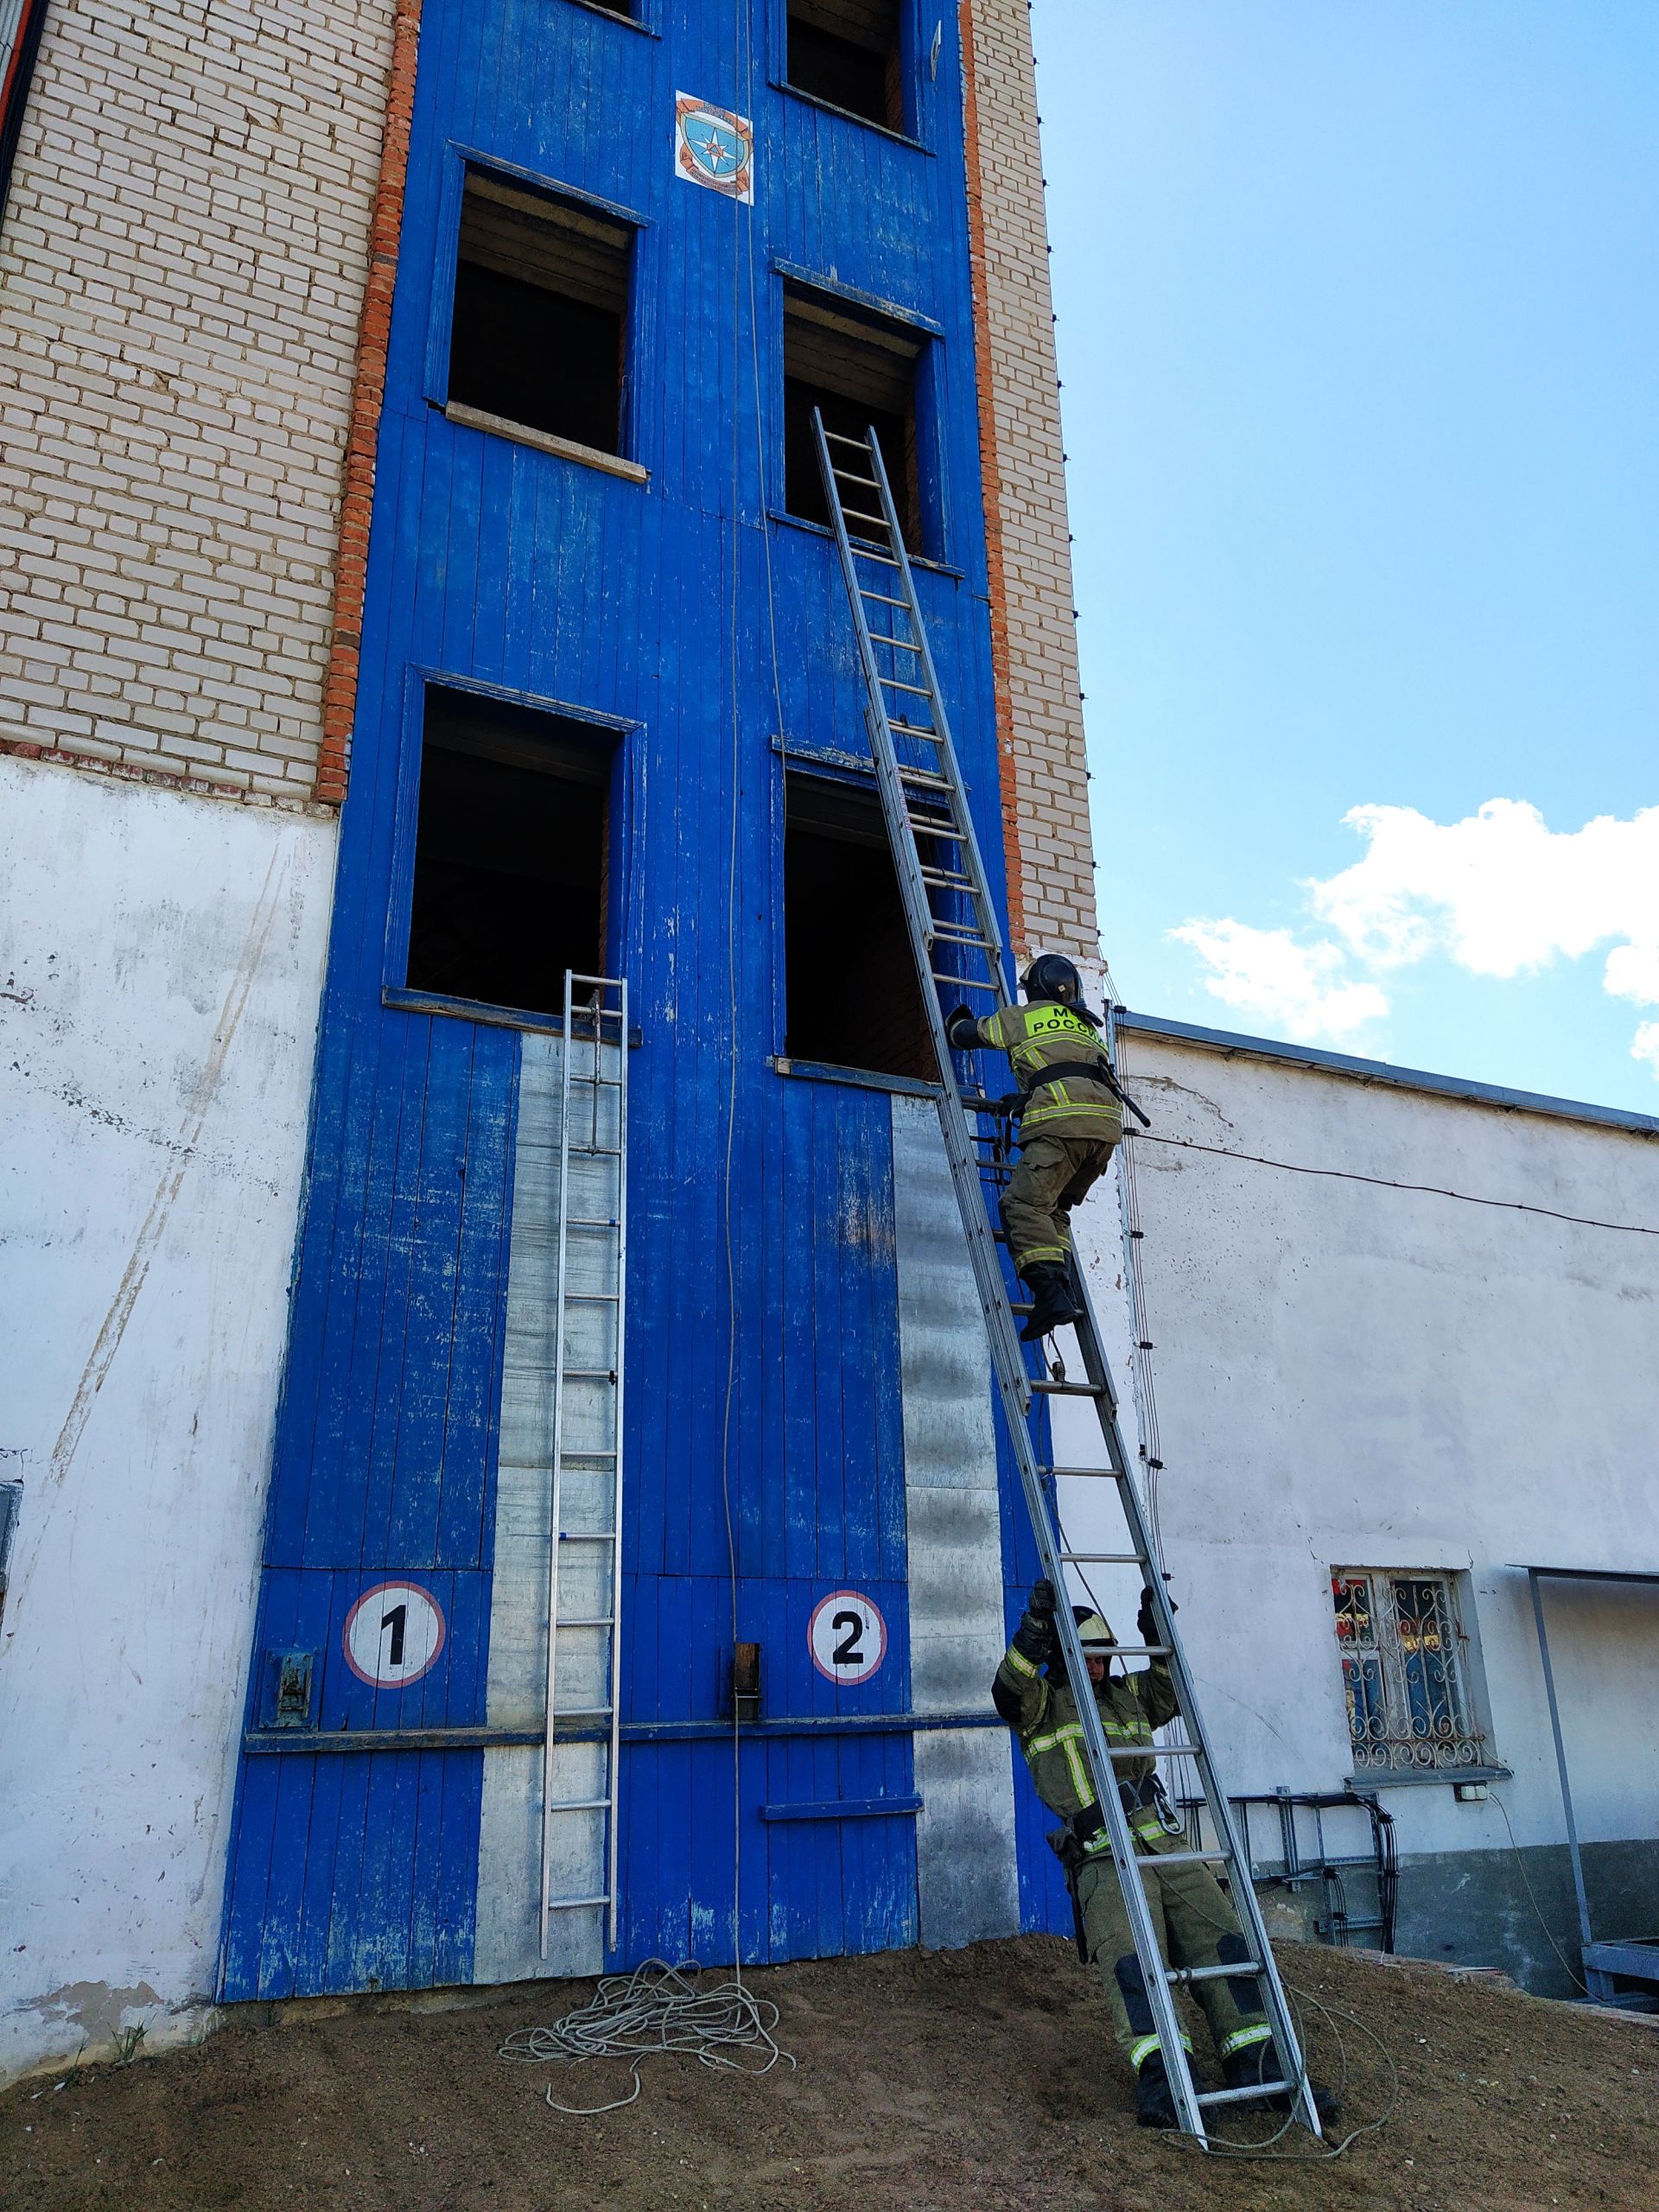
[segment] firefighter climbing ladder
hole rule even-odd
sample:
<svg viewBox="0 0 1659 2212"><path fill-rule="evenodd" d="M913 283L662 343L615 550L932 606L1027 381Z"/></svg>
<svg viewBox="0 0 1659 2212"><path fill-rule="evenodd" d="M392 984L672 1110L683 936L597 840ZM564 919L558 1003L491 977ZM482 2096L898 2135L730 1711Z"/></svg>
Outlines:
<svg viewBox="0 0 1659 2212"><path fill-rule="evenodd" d="M1045 1575L1064 1593L1066 1566L1135 1565L1152 1595L1158 1643L1118 1647L1122 1657L1166 1657L1187 1740L1179 1746L1154 1746L1153 1757L1192 1758L1217 1846L1138 1858L1115 1778L1114 1759L1144 1758L1145 1749L1112 1751L1105 1738L1068 1604L1060 1604L1055 1620L1083 1726L1086 1760L1107 1828L1181 2128L1204 2143L1209 2109L1274 2089L1292 2091L1297 2114L1317 2136L1320 2125L1302 2074L1300 2050L1229 1802L1219 1784L1118 1423L1116 1398L1081 1271L1072 1265L1072 1288L1084 1311L1076 1330L1086 1381L1069 1382L1027 1372L989 1217L977 1138L953 1076L941 1086L939 1116L989 1343L993 1368ZM1010 1005L997 918L987 885L901 532L875 432L855 438L827 430L814 410L819 463L856 630L876 777L938 1065L952 1071L938 986L974 1001L985 1015ZM1199 2091L1193 2080L1175 2012L1176 1986L1216 1974L1257 1980L1286 2080L1244 2091ZM1224 1967L1170 1968L1161 1958L1143 1884L1145 1869L1210 1863L1226 1876L1249 1957ZM1066 1549L1058 1522L1056 1479L1089 1477L1115 1483L1132 1550L1084 1554ZM1090 1400L1097 1414L1109 1465L1102 1469L1045 1465L1045 1401L1060 1395Z"/></svg>
<svg viewBox="0 0 1659 2212"><path fill-rule="evenodd" d="M628 1001L626 981L565 975L556 1210L556 1317L541 1834L540 1947L545 1959L553 1914L598 1910L606 1914L608 1946L617 1944L617 1847L620 1713L621 1458L625 1328ZM559 1723L584 1733L561 1738ZM575 1893L558 1893L561 1883L575 1881Z"/></svg>

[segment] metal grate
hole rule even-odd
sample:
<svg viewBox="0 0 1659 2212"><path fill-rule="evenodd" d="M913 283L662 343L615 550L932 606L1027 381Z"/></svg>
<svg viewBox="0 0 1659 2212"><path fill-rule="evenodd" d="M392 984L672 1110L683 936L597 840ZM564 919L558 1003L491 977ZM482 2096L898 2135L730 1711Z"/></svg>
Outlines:
<svg viewBox="0 0 1659 2212"><path fill-rule="evenodd" d="M1454 1585L1450 1577L1421 1573L1343 1570L1332 1573L1332 1594L1356 1773L1433 1771L1485 1764L1487 1756L1466 1690Z"/></svg>

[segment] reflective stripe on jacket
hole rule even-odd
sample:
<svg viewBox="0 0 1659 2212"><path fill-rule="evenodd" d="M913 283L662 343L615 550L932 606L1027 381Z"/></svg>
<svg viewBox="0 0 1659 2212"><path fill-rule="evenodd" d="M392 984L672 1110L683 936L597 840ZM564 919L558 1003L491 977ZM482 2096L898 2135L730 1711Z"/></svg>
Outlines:
<svg viewBox="0 0 1659 2212"><path fill-rule="evenodd" d="M1063 1672L1046 1676L1014 1643L1009 1646L998 1669L995 1698L998 1709L1014 1727L1037 1790L1045 1804L1070 1824L1097 1803L1087 1767L1077 1704ZM1179 1707L1167 1667L1161 1659L1133 1675L1109 1674L1094 1693L1109 1748L1150 1745L1154 1731L1175 1717ZM1145 1805L1130 1815L1130 1827L1141 1849L1167 1850L1179 1842L1166 1834L1155 1808ZM1149 1758L1113 1761L1117 1778L1137 1791L1155 1767ZM1090 1853L1109 1851L1109 1837L1103 1827L1084 1845Z"/></svg>
<svg viewBox="0 0 1659 2212"><path fill-rule="evenodd" d="M1011 1007L979 1020L975 1027L980 1044L1005 1051L1026 1102L1020 1122L1023 1138L1039 1134L1109 1138L1121 1135L1124 1110L1108 1084L1077 1078L1044 1083L1043 1066L1098 1063L1103 1071L1109 1065L1096 1030L1068 1007L1051 1001Z"/></svg>

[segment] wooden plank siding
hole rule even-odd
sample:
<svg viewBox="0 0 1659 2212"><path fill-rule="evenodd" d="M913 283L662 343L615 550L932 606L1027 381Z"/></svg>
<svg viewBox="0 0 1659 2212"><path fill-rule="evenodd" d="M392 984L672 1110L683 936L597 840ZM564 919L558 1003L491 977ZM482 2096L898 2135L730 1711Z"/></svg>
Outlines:
<svg viewBox="0 0 1659 2212"><path fill-rule="evenodd" d="M629 1338L625 1464L624 1719L716 1722L733 1630L728 1544L738 1560L737 1635L762 1643L766 1715L821 1719L909 1710L905 1499L888 1097L878 1090L779 1077L783 1037L783 769L775 744L867 751L853 633L832 543L812 529L766 519L783 502L780 260L931 320L938 539L948 564L918 576L990 869L1001 869L955 10L929 8L913 86L923 146L906 144L777 89L782 9L755 4L753 87L735 70L730 0L648 0L649 34L565 0L426 0L370 547L361 671L248 1713L261 1722L265 1653L296 1647L321 1654L314 1719L327 1731L483 1722L519 1039L512 1029L385 1006L388 915L405 910L421 671L617 720L606 962L627 975L642 1041L631 1056ZM484 1750L294 1751L245 1757L234 1832L221 1986L233 1999L468 1980ZM440 229L458 147L637 213L625 415L645 486L448 421L429 397L429 348L453 279ZM917 1940L913 1819L761 1822L760 1805L906 1796L915 1787L909 1737L751 1737L739 1775L742 1953L749 1961L887 1947ZM626 1744L621 1777L622 1960L731 1954L734 1809L730 1742L721 1738ZM343 1618L364 1588L406 1573L439 1596L450 1630L440 1662L407 1691L376 1694L344 1665ZM671 164L674 95L683 89L755 117L757 199L752 212L677 179ZM863 1688L840 1690L810 1665L806 1624L817 1599L847 1583L877 1600L890 1631L887 1662ZM925 60L936 14L944 26L937 78ZM736 1328L729 1424L725 1346Z"/></svg>

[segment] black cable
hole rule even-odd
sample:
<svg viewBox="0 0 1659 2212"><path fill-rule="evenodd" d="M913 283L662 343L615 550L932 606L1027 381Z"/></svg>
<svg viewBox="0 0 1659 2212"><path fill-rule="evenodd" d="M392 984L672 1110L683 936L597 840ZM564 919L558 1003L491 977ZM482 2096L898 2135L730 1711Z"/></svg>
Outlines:
<svg viewBox="0 0 1659 2212"><path fill-rule="evenodd" d="M1163 1144L1305 1175L1330 1179L1341 1179L1408 1192L1439 1196L1464 1203L1540 1216L1576 1225L1590 1226L1618 1232L1659 1236L1659 1226L1615 1223L1596 1217L1582 1217L1527 1203L1489 1198L1444 1188L1362 1174L1357 1172L1312 1166L1173 1137L1127 1132L1141 1142Z"/></svg>

